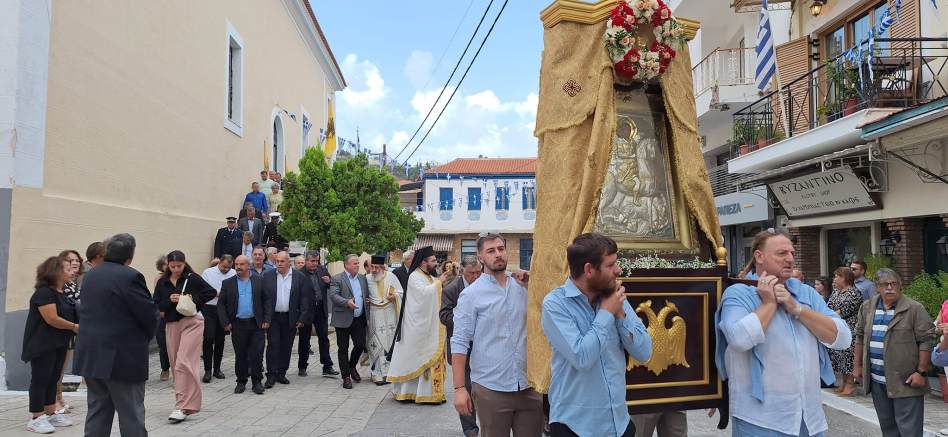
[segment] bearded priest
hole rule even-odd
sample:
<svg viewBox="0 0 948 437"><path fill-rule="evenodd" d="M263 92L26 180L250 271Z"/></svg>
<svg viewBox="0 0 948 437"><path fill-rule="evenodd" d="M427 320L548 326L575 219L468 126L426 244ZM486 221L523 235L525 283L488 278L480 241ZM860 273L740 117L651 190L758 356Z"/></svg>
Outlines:
<svg viewBox="0 0 948 437"><path fill-rule="evenodd" d="M431 246L417 250L411 264L408 286L403 296L387 380L394 383L393 392L395 399L401 401L413 401L417 403L441 403L445 401L444 390L445 366L444 350L445 346L445 333L439 319L440 301L444 276L438 277L437 261Z"/></svg>
<svg viewBox="0 0 948 437"><path fill-rule="evenodd" d="M399 280L394 274L386 269L385 263L386 259L385 254L372 256L367 279L369 292L367 298L371 307L372 317L368 321L367 353L364 358L371 369L371 379L377 385L383 385L388 383L386 378L389 368L389 363L386 352L392 344L398 319L398 304L402 299L403 289Z"/></svg>

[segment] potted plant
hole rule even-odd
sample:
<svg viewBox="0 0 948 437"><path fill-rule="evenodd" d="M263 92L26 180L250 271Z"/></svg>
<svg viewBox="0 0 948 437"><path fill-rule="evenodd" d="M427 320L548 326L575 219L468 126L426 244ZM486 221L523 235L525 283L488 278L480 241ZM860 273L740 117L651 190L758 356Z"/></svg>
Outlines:
<svg viewBox="0 0 948 437"><path fill-rule="evenodd" d="M734 121L733 131L733 136L736 142L739 142L741 151L741 156L749 152L749 145L751 144L753 137L753 126L750 125L746 119L738 119Z"/></svg>
<svg viewBox="0 0 948 437"><path fill-rule="evenodd" d="M842 110L842 116L847 116L855 113L858 108L860 97L857 87L860 82L859 73L858 69L844 63L832 61L826 61L826 78L829 85L836 88L835 99L827 101L826 109L834 109L830 114L834 114Z"/></svg>

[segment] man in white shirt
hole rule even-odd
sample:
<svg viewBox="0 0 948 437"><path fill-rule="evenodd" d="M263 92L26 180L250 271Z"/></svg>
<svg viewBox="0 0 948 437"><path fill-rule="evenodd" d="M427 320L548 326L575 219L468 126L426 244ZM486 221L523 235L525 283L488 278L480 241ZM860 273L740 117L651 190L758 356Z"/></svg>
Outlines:
<svg viewBox="0 0 948 437"><path fill-rule="evenodd" d="M271 297L274 304L274 312L271 325L267 332L266 364L267 368L266 388L272 388L275 382L289 384L286 374L289 367L295 335L298 329L312 322L311 301L315 295L311 282L300 272L291 268L290 258L287 252L279 252L275 255L276 269L266 270L263 274L263 290Z"/></svg>
<svg viewBox="0 0 948 437"><path fill-rule="evenodd" d="M241 255L245 256L249 259L252 259L253 255L254 246L253 241L253 233L249 231L244 231L241 249Z"/></svg>
<svg viewBox="0 0 948 437"><path fill-rule="evenodd" d="M204 280L216 290L218 295L203 305L202 313L205 318L203 348L203 359L205 372L202 379L203 383L210 383L212 376L223 380L225 376L221 370L221 365L226 334L219 320L217 308L218 299L223 281L237 274L232 268L234 260L230 254L223 254L217 266L206 268L201 275Z"/></svg>

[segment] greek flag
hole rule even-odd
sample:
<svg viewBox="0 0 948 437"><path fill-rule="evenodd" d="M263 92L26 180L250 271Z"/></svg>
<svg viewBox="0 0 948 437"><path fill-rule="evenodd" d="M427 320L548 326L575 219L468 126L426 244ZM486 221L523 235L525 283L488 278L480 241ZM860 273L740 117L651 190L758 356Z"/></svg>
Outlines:
<svg viewBox="0 0 948 437"><path fill-rule="evenodd" d="M875 36L874 32L870 29L868 33L867 61L867 66L870 82L874 80L872 67L873 57L873 53L875 41ZM862 77L860 77L860 81L862 82Z"/></svg>
<svg viewBox="0 0 948 437"><path fill-rule="evenodd" d="M761 8L756 50L757 63L755 74L755 80L757 88L761 91L765 90L776 71L775 54L768 10L767 0L763 0Z"/></svg>
<svg viewBox="0 0 948 437"><path fill-rule="evenodd" d="M900 17L900 11L902 7L902 0L895 0L894 5L896 17L897 21Z"/></svg>
<svg viewBox="0 0 948 437"><path fill-rule="evenodd" d="M885 9L880 19L880 20L877 32L878 35L884 35L887 30L894 24L894 20L890 13L888 9Z"/></svg>

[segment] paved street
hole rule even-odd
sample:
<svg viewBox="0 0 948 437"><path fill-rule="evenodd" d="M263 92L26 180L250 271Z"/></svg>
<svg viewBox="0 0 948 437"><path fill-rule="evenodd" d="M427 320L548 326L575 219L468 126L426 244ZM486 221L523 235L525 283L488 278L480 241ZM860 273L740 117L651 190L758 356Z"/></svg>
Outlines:
<svg viewBox="0 0 948 437"><path fill-rule="evenodd" d="M353 390L342 390L340 380L313 375L303 378L289 374L290 386L279 385L262 396L247 392L239 395L233 394L232 353L228 342L224 368L229 379L204 385L204 407L200 413L177 425L167 422L167 416L173 406L174 393L171 382L159 382L158 377L159 366L156 354L152 356L152 375L146 387L147 425L151 436L263 436L272 437L276 436L439 437L461 437L460 426L450 401L452 393L448 393L449 401L441 406L404 404L392 400L388 387L378 387L370 383L356 384ZM831 407L825 407L831 430L827 436L871 437L880 435L877 425L864 419L867 412L871 413L871 402L866 406L865 399L846 400L828 396L830 404L863 417L858 417ZM32 436L24 430L27 417L27 398L25 394L0 395L0 436ZM717 417L708 418L704 411L691 411L689 415L689 435L693 437L729 435L729 431L716 430ZM71 416L77 424L70 428L61 429L54 435L67 436L81 436L86 407L84 393L67 393L68 402L76 408ZM948 410L941 402L930 398L926 408L926 427L936 430L943 426ZM113 435L119 436L117 422L113 428Z"/></svg>

